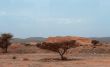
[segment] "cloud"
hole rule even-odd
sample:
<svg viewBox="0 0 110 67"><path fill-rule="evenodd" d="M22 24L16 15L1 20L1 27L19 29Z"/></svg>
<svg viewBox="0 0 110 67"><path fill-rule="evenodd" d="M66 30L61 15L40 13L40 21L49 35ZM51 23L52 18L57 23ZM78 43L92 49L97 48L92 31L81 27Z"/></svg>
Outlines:
<svg viewBox="0 0 110 67"><path fill-rule="evenodd" d="M0 11L0 16L3 16L7 14L7 12L5 11Z"/></svg>
<svg viewBox="0 0 110 67"><path fill-rule="evenodd" d="M74 24L83 23L84 21L88 21L84 18L54 18L50 17L52 18L37 18L37 20L35 21L44 23L49 22L47 23L51 22L50 23L63 24Z"/></svg>

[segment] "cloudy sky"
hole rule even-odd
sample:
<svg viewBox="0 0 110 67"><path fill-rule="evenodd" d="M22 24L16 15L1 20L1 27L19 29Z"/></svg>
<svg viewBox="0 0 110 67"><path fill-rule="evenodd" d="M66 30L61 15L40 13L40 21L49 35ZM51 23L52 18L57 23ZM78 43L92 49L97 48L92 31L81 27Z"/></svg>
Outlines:
<svg viewBox="0 0 110 67"><path fill-rule="evenodd" d="M13 34L14 34L15 37L23 37L21 38L30 37L45 37L52 36L69 35L76 36L93 37L105 37L110 36L110 0L0 0L0 33L9 32Z"/></svg>

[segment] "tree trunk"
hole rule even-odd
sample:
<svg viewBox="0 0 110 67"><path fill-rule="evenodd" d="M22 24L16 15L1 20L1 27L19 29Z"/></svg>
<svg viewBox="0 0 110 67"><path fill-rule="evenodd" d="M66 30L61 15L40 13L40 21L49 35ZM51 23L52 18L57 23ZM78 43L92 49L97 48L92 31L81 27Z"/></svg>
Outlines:
<svg viewBox="0 0 110 67"><path fill-rule="evenodd" d="M61 60L67 60L66 56L65 58L64 55L67 50L63 50L63 52L62 52L59 50L58 52L61 58Z"/></svg>
<svg viewBox="0 0 110 67"><path fill-rule="evenodd" d="M67 58L62 55L59 56L61 56L61 60L67 60Z"/></svg>

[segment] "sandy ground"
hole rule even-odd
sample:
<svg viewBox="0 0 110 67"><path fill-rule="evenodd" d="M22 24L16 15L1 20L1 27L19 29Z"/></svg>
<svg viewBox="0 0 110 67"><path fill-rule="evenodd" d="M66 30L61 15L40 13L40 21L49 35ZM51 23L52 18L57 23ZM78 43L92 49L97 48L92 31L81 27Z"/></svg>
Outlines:
<svg viewBox="0 0 110 67"><path fill-rule="evenodd" d="M82 54L74 56L72 55L68 57L71 58L71 60L65 61L58 60L48 59L49 58L56 58L60 57L56 54L49 54L51 53L47 54L48 53L44 54L6 54L0 55L0 67L110 67L110 55L103 54L101 55L90 55ZM16 59L12 59L15 55Z"/></svg>

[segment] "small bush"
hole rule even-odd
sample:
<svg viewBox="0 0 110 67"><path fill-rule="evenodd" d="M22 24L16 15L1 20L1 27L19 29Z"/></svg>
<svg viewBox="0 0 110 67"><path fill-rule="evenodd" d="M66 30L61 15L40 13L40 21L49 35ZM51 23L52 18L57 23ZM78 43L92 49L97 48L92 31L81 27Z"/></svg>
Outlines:
<svg viewBox="0 0 110 67"><path fill-rule="evenodd" d="M12 59L17 59L17 57L15 56L13 56Z"/></svg>
<svg viewBox="0 0 110 67"><path fill-rule="evenodd" d="M30 44L23 44L26 46L30 46Z"/></svg>

